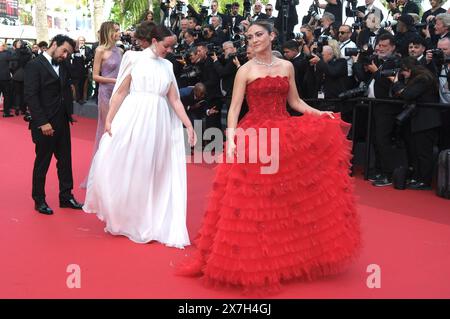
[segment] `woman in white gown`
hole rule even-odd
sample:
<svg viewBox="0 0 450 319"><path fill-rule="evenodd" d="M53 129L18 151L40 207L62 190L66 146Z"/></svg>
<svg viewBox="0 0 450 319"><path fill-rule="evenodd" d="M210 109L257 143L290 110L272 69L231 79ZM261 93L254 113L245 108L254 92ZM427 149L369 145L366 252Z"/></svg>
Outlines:
<svg viewBox="0 0 450 319"><path fill-rule="evenodd" d="M94 159L89 173L86 198L83 210L88 213L96 213L98 217L106 223L105 231L115 235L123 235L138 243L146 243L154 240L172 247L182 248L190 243L186 225L186 169L184 137L182 123L186 126L190 145L195 145L196 137L189 119L179 98L178 89L171 63L163 58L171 49L176 40L168 29L159 25L148 25L148 41L153 44L142 52L128 51L123 57L118 76L110 102L110 109L106 118L105 131Z"/></svg>

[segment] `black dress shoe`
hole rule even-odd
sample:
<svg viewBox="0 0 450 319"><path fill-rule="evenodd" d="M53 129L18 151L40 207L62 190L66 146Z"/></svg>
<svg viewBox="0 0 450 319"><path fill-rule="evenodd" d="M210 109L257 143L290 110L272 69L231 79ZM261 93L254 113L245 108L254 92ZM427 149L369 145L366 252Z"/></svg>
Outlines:
<svg viewBox="0 0 450 319"><path fill-rule="evenodd" d="M44 203L35 203L35 210L42 214L48 215L52 215L53 214L53 210L50 208L46 202L42 202Z"/></svg>
<svg viewBox="0 0 450 319"><path fill-rule="evenodd" d="M79 203L73 198L70 199L61 201L60 202L60 207L63 208L79 209L81 210L83 206L84 205Z"/></svg>
<svg viewBox="0 0 450 319"><path fill-rule="evenodd" d="M380 187L392 185L392 180L389 178L385 176L383 176L379 179L375 180L372 184L374 186Z"/></svg>
<svg viewBox="0 0 450 319"><path fill-rule="evenodd" d="M412 182L410 182L406 187L407 189L416 190L432 190L432 189L431 185L422 182L416 181Z"/></svg>

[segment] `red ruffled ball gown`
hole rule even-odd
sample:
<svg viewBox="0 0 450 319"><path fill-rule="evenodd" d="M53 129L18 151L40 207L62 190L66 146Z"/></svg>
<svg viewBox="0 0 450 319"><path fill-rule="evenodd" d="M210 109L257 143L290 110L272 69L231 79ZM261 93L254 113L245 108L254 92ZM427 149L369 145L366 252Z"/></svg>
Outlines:
<svg viewBox="0 0 450 319"><path fill-rule="evenodd" d="M338 113L336 119L306 115L299 117L290 117L286 110L286 101L289 85L287 77L268 77L257 79L247 85L246 97L249 105L249 111L237 127L244 129L254 128L259 133L263 127L270 133L271 128L279 128L279 160L278 171L274 174L261 174L261 168L270 165L259 160L255 163L248 163L250 151L255 148L246 146L246 163L224 163L218 165L202 226L195 242L196 251L177 267L176 274L188 276L198 275L203 277L208 285L219 286L238 286L249 292L263 292L278 290L280 283L293 279L304 279L309 280L343 271L357 255L360 247L360 226L353 193L353 185L349 172L351 153L350 142L345 138L349 125L340 120Z"/></svg>

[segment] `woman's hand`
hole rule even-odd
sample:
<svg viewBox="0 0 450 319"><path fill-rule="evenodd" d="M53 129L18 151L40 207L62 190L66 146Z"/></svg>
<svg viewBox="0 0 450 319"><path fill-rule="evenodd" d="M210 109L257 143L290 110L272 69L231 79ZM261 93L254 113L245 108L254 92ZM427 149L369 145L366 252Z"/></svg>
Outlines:
<svg viewBox="0 0 450 319"><path fill-rule="evenodd" d="M192 126L188 127L187 126L188 142L191 147L194 147L197 142L197 137L195 132Z"/></svg>
<svg viewBox="0 0 450 319"><path fill-rule="evenodd" d="M236 145L233 140L228 140L226 144L226 155L229 160L233 159L235 154L236 154Z"/></svg>
<svg viewBox="0 0 450 319"><path fill-rule="evenodd" d="M330 118L333 119L335 119L335 117L333 113L334 112L328 111L319 111L318 115L321 116L325 115Z"/></svg>
<svg viewBox="0 0 450 319"><path fill-rule="evenodd" d="M108 133L109 136L112 136L111 128L111 124L110 122L106 122L105 125L105 131L103 132Z"/></svg>

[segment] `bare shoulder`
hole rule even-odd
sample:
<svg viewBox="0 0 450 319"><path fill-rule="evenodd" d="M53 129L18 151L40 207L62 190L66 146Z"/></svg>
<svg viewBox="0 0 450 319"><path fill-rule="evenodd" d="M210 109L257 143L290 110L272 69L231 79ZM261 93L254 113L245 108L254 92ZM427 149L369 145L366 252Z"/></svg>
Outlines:
<svg viewBox="0 0 450 319"><path fill-rule="evenodd" d="M243 81L245 81L244 83L247 81L249 73L250 75L252 71L252 65L251 61L248 61L240 67L237 72L236 77Z"/></svg>
<svg viewBox="0 0 450 319"><path fill-rule="evenodd" d="M280 63L281 68L287 72L291 69L293 68L293 66L292 62L291 62L287 60L276 58L276 61Z"/></svg>

